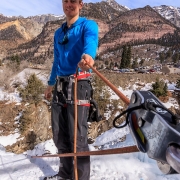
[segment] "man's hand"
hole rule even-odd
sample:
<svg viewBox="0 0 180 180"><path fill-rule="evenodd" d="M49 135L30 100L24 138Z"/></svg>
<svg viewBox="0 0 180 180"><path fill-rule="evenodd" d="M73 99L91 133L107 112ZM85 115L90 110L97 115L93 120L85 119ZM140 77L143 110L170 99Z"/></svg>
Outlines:
<svg viewBox="0 0 180 180"><path fill-rule="evenodd" d="M78 63L78 67L81 68L82 71L86 71L90 68L87 64L87 63L91 65L92 67L94 65L94 61L92 57L91 56L87 54L83 54L82 57L81 61Z"/></svg>
<svg viewBox="0 0 180 180"><path fill-rule="evenodd" d="M45 99L49 100L51 97L52 92L53 88L53 86L48 86L45 91L44 93Z"/></svg>

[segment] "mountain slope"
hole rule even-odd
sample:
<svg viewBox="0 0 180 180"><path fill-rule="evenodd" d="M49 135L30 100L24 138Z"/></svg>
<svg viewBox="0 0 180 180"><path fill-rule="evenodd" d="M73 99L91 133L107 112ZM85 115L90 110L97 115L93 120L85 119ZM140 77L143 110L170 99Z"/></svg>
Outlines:
<svg viewBox="0 0 180 180"><path fill-rule="evenodd" d="M124 44L130 42L132 43L136 41L144 41L150 39L158 39L162 37L163 35L168 34L168 33L173 34L176 29L177 31L177 27L169 21L165 19L149 6L132 10L125 12L110 22L111 27L112 27L110 31L107 33L105 35L100 41L99 53L100 52L102 52L107 49Z"/></svg>
<svg viewBox="0 0 180 180"><path fill-rule="evenodd" d="M0 24L0 42L2 46L6 49L14 48L18 46L19 44L24 43L31 40L39 34L42 30L42 25L41 25L36 22L29 19L18 19L13 21L7 22Z"/></svg>
<svg viewBox="0 0 180 180"><path fill-rule="evenodd" d="M167 19L177 26L178 27L180 27L180 7L176 7L163 5L161 6L157 6L152 8L155 10L163 17Z"/></svg>
<svg viewBox="0 0 180 180"><path fill-rule="evenodd" d="M46 24L43 28L42 32L36 37L32 40L26 43L22 44L16 48L9 50L7 57L8 58L12 56L14 54L18 54L21 58L21 60L25 60L32 61L38 63L44 63L44 61L48 58L52 58L53 56L53 43L54 33L57 28L59 28L64 21L65 20L57 20L59 21L55 21L47 22Z"/></svg>
<svg viewBox="0 0 180 180"><path fill-rule="evenodd" d="M0 14L0 24L10 21L13 21L19 18L21 17L19 17L14 16L10 17L4 16L3 14Z"/></svg>
<svg viewBox="0 0 180 180"><path fill-rule="evenodd" d="M131 10L127 7L123 6L119 4L114 0L106 0L107 3L112 7L117 10L121 12L126 12L124 11Z"/></svg>
<svg viewBox="0 0 180 180"><path fill-rule="evenodd" d="M112 20L113 19L117 17L122 13L128 11L128 10L124 8L120 13L120 11L115 9L106 2L102 1L99 3L85 3L83 8L80 13L81 16L85 16L86 17L96 19L100 19L107 22Z"/></svg>
<svg viewBox="0 0 180 180"><path fill-rule="evenodd" d="M44 24L45 24L50 21L55 21L59 20L64 19L65 16L64 15L56 16L58 15L48 14L44 14L42 15L30 16L26 18L29 19L30 19L35 21L41 24L41 23Z"/></svg>

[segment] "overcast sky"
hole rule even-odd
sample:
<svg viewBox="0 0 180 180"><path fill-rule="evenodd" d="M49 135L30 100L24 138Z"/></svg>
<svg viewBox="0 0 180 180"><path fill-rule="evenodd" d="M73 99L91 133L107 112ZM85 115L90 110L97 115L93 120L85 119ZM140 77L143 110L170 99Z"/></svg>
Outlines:
<svg viewBox="0 0 180 180"><path fill-rule="evenodd" d="M61 3L62 0L0 0L0 14L2 14L8 16L16 16L20 15L24 16L24 17L37 15L42 14L49 14L62 15L63 13ZM166 0L115 0L121 5L126 6L131 9L142 7L149 5L152 7L162 5L170 5L176 7L180 7L180 0L172 0L174 1ZM99 0L91 0L93 1L88 0L84 0L84 2L91 2L96 3L94 2L99 2Z"/></svg>

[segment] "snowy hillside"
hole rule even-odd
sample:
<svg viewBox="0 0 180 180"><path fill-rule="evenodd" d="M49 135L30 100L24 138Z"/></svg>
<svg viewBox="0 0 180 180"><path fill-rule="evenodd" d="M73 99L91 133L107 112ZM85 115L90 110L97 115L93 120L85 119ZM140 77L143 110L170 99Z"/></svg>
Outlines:
<svg viewBox="0 0 180 180"><path fill-rule="evenodd" d="M160 15L164 17L164 18L169 20L177 26L180 27L180 7L176 7L163 5L161 6L152 7L160 14Z"/></svg>

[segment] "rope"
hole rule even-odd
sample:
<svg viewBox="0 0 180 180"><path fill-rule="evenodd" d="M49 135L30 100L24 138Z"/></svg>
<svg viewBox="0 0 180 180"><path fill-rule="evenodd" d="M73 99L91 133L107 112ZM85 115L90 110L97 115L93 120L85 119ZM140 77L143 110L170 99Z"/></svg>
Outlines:
<svg viewBox="0 0 180 180"><path fill-rule="evenodd" d="M78 68L76 70L75 80L74 87L74 154L78 153L77 152L77 124L78 118L77 120L78 115L77 106L77 82ZM78 156L74 155L74 168L75 180L78 180L78 176L77 165L77 157Z"/></svg>
<svg viewBox="0 0 180 180"><path fill-rule="evenodd" d="M126 105L129 105L130 101L127 97L123 94L109 81L100 73L92 66L88 63L86 61L86 63L99 77L113 90Z"/></svg>

